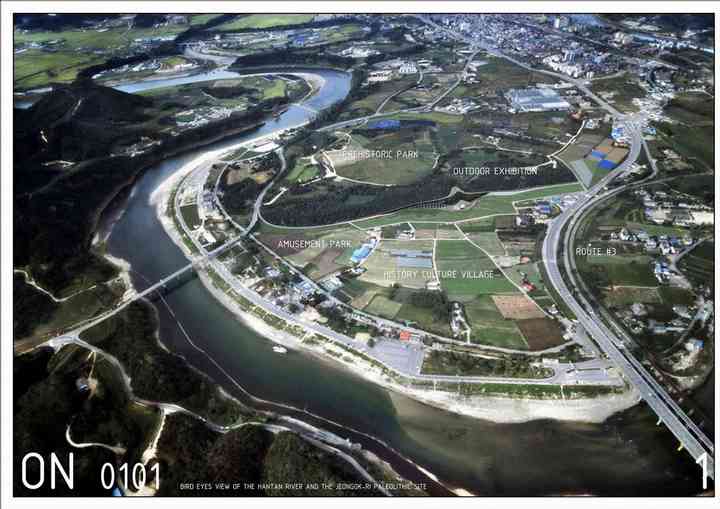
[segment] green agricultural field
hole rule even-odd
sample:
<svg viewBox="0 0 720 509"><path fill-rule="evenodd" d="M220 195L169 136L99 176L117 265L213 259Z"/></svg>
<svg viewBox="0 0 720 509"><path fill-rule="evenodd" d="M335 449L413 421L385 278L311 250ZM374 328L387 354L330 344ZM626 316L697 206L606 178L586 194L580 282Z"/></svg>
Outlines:
<svg viewBox="0 0 720 509"><path fill-rule="evenodd" d="M488 255L493 256L505 255L506 251L495 232L475 232L467 234L470 240L486 252ZM459 227L464 231L463 224Z"/></svg>
<svg viewBox="0 0 720 509"><path fill-rule="evenodd" d="M398 264L398 258L390 255L390 250L396 249L432 251L433 247L433 241L386 241L381 243L368 258L363 265L367 270L359 279L381 286L387 287L395 283L405 287L420 289L425 287L426 283L434 278L433 268L417 267L405 267Z"/></svg>
<svg viewBox="0 0 720 509"><path fill-rule="evenodd" d="M472 330L470 340L474 343L516 349L527 349L528 346L514 321L503 318L489 295L483 295L463 304L467 318Z"/></svg>
<svg viewBox="0 0 720 509"><path fill-rule="evenodd" d="M459 231L457 229L454 224L432 223L413 222L412 224L416 229L415 238L420 239L436 239L440 240L447 239L463 239L464 235Z"/></svg>
<svg viewBox="0 0 720 509"><path fill-rule="evenodd" d="M258 29L276 27L282 27L311 22L315 15L311 14L251 14L241 16L220 25L215 28L225 31L229 31L247 29Z"/></svg>
<svg viewBox="0 0 720 509"><path fill-rule="evenodd" d="M344 280L344 285L340 290L340 295L344 295L348 297L349 303L352 307L359 309L363 309L368 306L368 305L376 295L385 295L389 289L353 278Z"/></svg>
<svg viewBox="0 0 720 509"><path fill-rule="evenodd" d="M383 295L375 295L369 305L364 308L365 312L383 317L389 319L393 319L404 304L392 300Z"/></svg>
<svg viewBox="0 0 720 509"><path fill-rule="evenodd" d="M409 303L404 303L396 315L395 320L403 322L412 322L413 326L430 332L448 337L452 334L448 320L440 320L428 309L423 307L419 307Z"/></svg>
<svg viewBox="0 0 720 509"><path fill-rule="evenodd" d="M189 21L190 25L197 25L204 24L213 19L220 16L218 14L197 14L195 15L191 15Z"/></svg>
<svg viewBox="0 0 720 509"><path fill-rule="evenodd" d="M480 295L502 293L514 293L518 290L510 283L489 258L480 250L467 241L446 240L437 242L436 258L437 268L443 289L448 293L448 299L466 302ZM479 277L490 273L492 277Z"/></svg>
<svg viewBox="0 0 720 509"><path fill-rule="evenodd" d="M85 67L105 61L117 53L124 52L130 49L136 39L145 39L158 36L171 37L187 29L189 25L169 25L157 29L151 28L138 28L116 27L101 31L93 29L73 29L56 32L46 31L25 31L15 30L13 36L15 45L19 47L26 43L47 43L53 41L59 41L49 46L50 50L31 48L14 55L14 87L24 89L41 87L53 82L69 82L75 79L78 71Z"/></svg>
<svg viewBox="0 0 720 509"><path fill-rule="evenodd" d="M30 89L47 85L51 82L64 83L72 82L82 68L99 63L103 60L100 56L89 54L69 52L55 53L49 53L34 49L30 49L14 56L14 88Z"/></svg>
<svg viewBox="0 0 720 509"><path fill-rule="evenodd" d="M485 217L476 220L466 221L458 224L463 232L469 235L475 233L494 233L496 229L496 225L495 216Z"/></svg>

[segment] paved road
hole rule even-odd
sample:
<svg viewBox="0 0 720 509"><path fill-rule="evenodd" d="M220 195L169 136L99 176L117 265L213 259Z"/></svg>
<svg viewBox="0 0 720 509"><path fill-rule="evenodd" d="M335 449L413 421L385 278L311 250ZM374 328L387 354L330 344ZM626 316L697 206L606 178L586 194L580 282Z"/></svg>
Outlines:
<svg viewBox="0 0 720 509"><path fill-rule="evenodd" d="M678 417L713 454L715 445L684 412L664 388L630 352L627 359L636 367L638 371L656 391L657 395L673 410ZM568 277L573 287L581 287L580 281L576 280L577 271L572 248L574 237L582 215L588 213L593 206L598 206L603 202L620 192L616 190L595 200L592 204L588 204L581 214L577 214L573 219L570 226L565 233L564 245L568 246L564 253L564 266L573 268L568 273ZM601 316L594 315L597 322L605 321L615 333L620 340L622 345L630 345L635 342L614 319L610 314L600 310ZM591 305L584 296L582 292L579 292L581 301L587 309L591 309Z"/></svg>
<svg viewBox="0 0 720 509"><path fill-rule="evenodd" d="M270 184L257 199L254 209L253 219L247 229L241 228L242 234L209 253L198 241L190 235L190 231L179 210L178 201L181 193L176 193L176 215L181 227L190 238L202 255L199 260L207 261L212 267L232 289L247 300L291 324L299 325L307 331L319 334L354 351L371 356L375 361L407 378L425 381L476 383L499 383L545 385L622 385L622 380L608 371L611 367L608 363L597 359L578 364L566 364L562 363L552 366L554 372L552 376L542 379L511 378L499 377L427 375L420 373L426 349L419 344L405 344L392 341L379 341L375 348L369 350L365 344L322 325L290 313L243 285L215 255L223 251L247 235L256 240L254 236L249 233L259 217L259 207ZM425 335L429 333L354 310L353 311L376 323L399 328ZM293 272L322 292L339 305L345 305L289 264L288 266ZM282 163L282 170L276 175L281 175L285 168L285 161L282 149L277 151ZM284 260L258 240L258 244L280 260ZM196 171L207 173L201 165Z"/></svg>
<svg viewBox="0 0 720 509"><path fill-rule="evenodd" d="M578 321L593 338L612 362L621 369L625 376L638 390L643 398L696 460L704 453L708 453L708 474L714 479L713 447L712 443L672 399L664 389L631 353L626 351L623 343L616 333L606 326L583 296L576 298L564 280L559 268L557 256L560 246L564 247L565 266L570 267L568 246L572 246L569 236L582 213L599 202L624 190L625 186L606 192L602 191L607 183L625 170L638 156L640 147L645 146L636 131L631 148L631 153L618 171L609 175L588 191L587 195L550 222L543 246L543 261L550 281L566 304L576 316ZM563 237L563 233L566 225L570 227ZM574 276L569 273L569 280ZM651 178L656 174L654 170Z"/></svg>
<svg viewBox="0 0 720 509"><path fill-rule="evenodd" d="M593 338L612 362L621 369L626 377L638 390L643 398L695 459L707 454L708 475L714 479L713 444L672 399L665 390L631 353L626 351L621 339L597 316L591 305L581 296L577 299L569 289L560 271L556 255L563 246L565 267L572 267L570 262L572 241L571 233L583 213L599 201L624 190L628 186L622 186L606 193L602 191L610 181L623 175L638 158L641 147L645 151L652 169L649 181L657 174L657 167L635 123L631 122L628 126L632 138L630 153L618 168L592 187L584 197L550 222L543 245L543 260L550 282L563 300L576 316L578 321ZM622 114L587 88L582 81L549 71L535 69L492 48L486 48L490 53L508 60L524 68L558 78L574 85L616 118L632 118ZM478 45L476 40L454 33L421 16L425 22L449 33L460 39ZM570 226L563 238L562 234L566 225ZM615 324L617 331L622 329ZM573 274L567 276L572 280Z"/></svg>

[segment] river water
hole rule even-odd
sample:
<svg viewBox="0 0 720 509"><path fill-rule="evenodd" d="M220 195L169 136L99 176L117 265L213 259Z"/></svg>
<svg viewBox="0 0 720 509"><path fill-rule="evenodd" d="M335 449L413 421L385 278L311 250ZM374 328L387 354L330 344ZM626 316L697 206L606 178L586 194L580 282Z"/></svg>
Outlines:
<svg viewBox="0 0 720 509"><path fill-rule="evenodd" d="M426 477L398 455L408 459L437 476L443 483L480 495L542 495L567 493L613 495L683 495L697 492L700 486L699 471L685 452L676 452L677 443L664 427L655 427L655 418L643 405L618 415L599 425L545 420L519 424L500 424L464 417L419 403L402 395L393 393L353 375L332 363L301 352L290 351L285 355L273 354L270 342L236 320L195 278L164 297L194 342L203 349L243 388L259 398L291 405L377 438L389 447L338 426L324 425L315 418L297 411L292 415L363 444L394 465L404 476L419 481ZM114 216L107 241L109 253L131 263L133 283L139 290L188 263L178 247L172 242L157 219L149 197L162 182L208 148L170 159L145 172L126 195L113 206L120 214L105 214L105 220ZM190 346L164 305L158 305L161 341L214 378L226 390L247 402L242 392L206 357ZM326 81L318 93L303 104L318 110L344 98L350 88L350 76L341 72L311 70ZM213 145L212 149L226 147L243 140L302 123L312 113L296 105L254 133ZM161 85L156 82L144 82L131 90L135 91Z"/></svg>

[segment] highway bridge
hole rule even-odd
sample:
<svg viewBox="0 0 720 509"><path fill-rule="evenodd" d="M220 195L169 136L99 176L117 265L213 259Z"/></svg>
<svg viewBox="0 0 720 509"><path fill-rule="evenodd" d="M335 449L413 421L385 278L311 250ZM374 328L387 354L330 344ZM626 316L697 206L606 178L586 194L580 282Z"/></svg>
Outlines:
<svg viewBox="0 0 720 509"><path fill-rule="evenodd" d="M627 351L620 337L626 335L618 325L613 323L614 331L605 324L582 295L575 296L563 278L557 258L559 252L563 252L563 263L566 268L572 267L569 250L572 245L571 232L584 212L602 200L623 191L628 185L621 186L610 191L605 191L607 184L614 179L625 175L644 149L653 171L646 181L656 177L657 169L646 144L632 116L624 115L592 92L581 80L575 80L564 75L541 69L537 69L504 54L497 49L488 47L479 41L440 26L424 16L418 16L421 20L470 44L474 47L485 46L489 53L512 62L526 69L552 76L574 85L614 117L628 119L627 126L631 137L630 152L623 163L594 186L575 204L565 210L549 223L542 249L543 261L551 285L555 288L561 298L611 361L619 368L648 404L697 462L706 459L707 475L714 479L714 444L692 421L666 391L631 353ZM578 287L574 282L574 275L570 269L566 276L573 288Z"/></svg>
<svg viewBox="0 0 720 509"><path fill-rule="evenodd" d="M82 332L100 323L121 311L132 303L149 295L163 288L170 282L208 261L234 245L244 236L240 235L231 239L209 252L195 258L189 263L181 267L172 273L167 275L155 283L141 291L134 291L124 296L122 300L113 308L101 314L85 320L74 325L71 330L65 332L61 335L77 336Z"/></svg>
<svg viewBox="0 0 720 509"><path fill-rule="evenodd" d="M572 269L563 278L558 261L558 253L563 252L563 263L565 267L572 267L571 260L572 233L582 214L598 203L625 190L628 186L622 186L609 191L602 191L610 181L623 173L636 159L642 147L647 148L639 133L634 131L631 153L623 164L588 191L585 197L550 222L543 245L542 254L549 281L578 320L612 362L616 365L639 392L642 397L695 460L699 462L705 454L707 459L707 475L714 479L714 444L694 423L665 390L625 346L620 336L626 335L606 325L590 303L580 294L576 295L571 289L577 287ZM651 159L653 171L649 179L653 178L657 171ZM565 277L570 281L570 288L566 282Z"/></svg>

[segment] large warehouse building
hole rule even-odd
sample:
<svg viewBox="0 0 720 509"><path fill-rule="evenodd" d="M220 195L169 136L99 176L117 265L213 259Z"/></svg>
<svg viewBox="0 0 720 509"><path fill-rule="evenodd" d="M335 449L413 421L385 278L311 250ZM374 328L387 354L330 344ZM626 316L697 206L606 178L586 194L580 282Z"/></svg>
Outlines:
<svg viewBox="0 0 720 509"><path fill-rule="evenodd" d="M529 88L527 89L512 89L507 92L506 96L512 108L518 112L533 112L542 111L565 110L570 109L571 105L553 90L548 88Z"/></svg>

